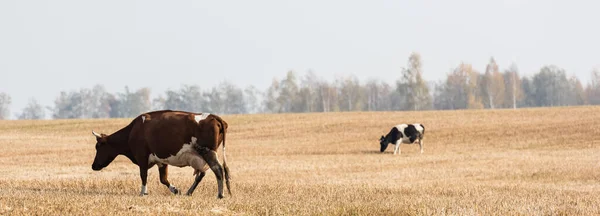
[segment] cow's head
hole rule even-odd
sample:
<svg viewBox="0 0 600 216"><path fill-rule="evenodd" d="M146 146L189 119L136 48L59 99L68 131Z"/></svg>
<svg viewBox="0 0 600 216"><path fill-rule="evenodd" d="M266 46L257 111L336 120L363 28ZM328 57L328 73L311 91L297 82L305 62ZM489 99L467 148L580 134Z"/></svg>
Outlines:
<svg viewBox="0 0 600 216"><path fill-rule="evenodd" d="M381 145L380 151L383 152L385 151L389 144L389 143L383 135L382 135L380 139L380 147Z"/></svg>
<svg viewBox="0 0 600 216"><path fill-rule="evenodd" d="M92 130L92 134L96 137L97 142L95 146L96 150L96 154L92 167L93 170L98 171L107 166L118 156L118 151L108 143L108 136L104 134L99 134L93 131Z"/></svg>

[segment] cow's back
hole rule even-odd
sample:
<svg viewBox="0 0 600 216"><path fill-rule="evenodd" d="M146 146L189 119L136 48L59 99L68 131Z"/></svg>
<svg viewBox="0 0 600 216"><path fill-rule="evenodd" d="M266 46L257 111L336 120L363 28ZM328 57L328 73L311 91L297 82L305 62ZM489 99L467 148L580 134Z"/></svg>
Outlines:
<svg viewBox="0 0 600 216"><path fill-rule="evenodd" d="M184 144L190 144L197 128L197 124L194 120L194 115L201 115L199 114L167 110L147 113L141 115L136 118L130 136L130 141L138 148L146 148L150 153L155 154L159 157L162 158L177 154Z"/></svg>

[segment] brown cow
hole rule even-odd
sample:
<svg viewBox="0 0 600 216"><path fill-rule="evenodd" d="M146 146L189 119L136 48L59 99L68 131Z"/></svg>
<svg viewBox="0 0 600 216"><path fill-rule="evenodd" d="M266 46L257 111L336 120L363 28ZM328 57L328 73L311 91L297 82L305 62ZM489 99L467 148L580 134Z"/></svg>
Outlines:
<svg viewBox="0 0 600 216"><path fill-rule="evenodd" d="M223 198L223 172L226 182L227 189L230 195L229 170L226 163L225 150L225 134L229 125L217 115L206 113L194 113L179 111L163 110L143 114L135 118L129 125L110 135L99 134L91 130L97 139L96 148L96 155L91 169L98 171L107 166L119 155L124 155L140 167L140 176L142 181L141 196L147 195L147 170L156 164L159 168L160 182L169 188L172 193L179 194L179 190L167 181L168 165L180 167L190 166L194 168L195 181L186 194L191 195L209 168L214 172L218 182L218 198ZM216 150L223 141L223 167L219 162Z"/></svg>

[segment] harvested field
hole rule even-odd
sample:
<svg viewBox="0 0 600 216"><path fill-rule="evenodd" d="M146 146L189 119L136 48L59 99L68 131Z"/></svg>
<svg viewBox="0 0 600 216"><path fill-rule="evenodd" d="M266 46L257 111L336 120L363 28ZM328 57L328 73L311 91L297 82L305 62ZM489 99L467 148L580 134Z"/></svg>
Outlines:
<svg viewBox="0 0 600 216"><path fill-rule="evenodd" d="M455 111L332 113L248 115L222 115L230 125L227 141L227 158L232 174L232 197L216 200L216 179L210 170L192 197L173 195L160 183L156 166L149 171L148 196L139 197L140 181L138 167L121 155L101 172L92 171L91 166L95 153L92 129L109 134L127 125L132 119L7 121L0 121L0 215L155 215L159 214L242 215L499 215L600 215L600 107L565 107L510 110L477 110ZM383 154L379 153L378 139L397 123L422 123L425 127L424 154L420 154L418 145L401 145L402 155L392 155L393 145ZM192 168L170 167L169 181L185 191L193 183Z"/></svg>

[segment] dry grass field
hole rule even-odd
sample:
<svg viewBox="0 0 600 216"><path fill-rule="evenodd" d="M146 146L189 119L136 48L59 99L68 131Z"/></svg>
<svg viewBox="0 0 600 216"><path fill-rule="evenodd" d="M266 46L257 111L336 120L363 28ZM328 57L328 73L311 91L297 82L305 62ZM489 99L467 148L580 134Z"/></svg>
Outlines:
<svg viewBox="0 0 600 216"><path fill-rule="evenodd" d="M98 120L0 121L0 215L211 215L215 214L236 215L564 215L600 215L600 107L572 107L510 110L333 113L257 115L223 115L231 127L227 136L227 155L232 174L232 195L220 200L216 199L216 179L210 170L192 197L172 195L159 181L157 168L153 167L149 173L148 196L138 197L140 184L138 167L121 155L111 165L99 172L92 171L91 166L95 153L92 129L109 134L128 124L130 119ZM402 156L393 155L393 145L383 154L379 152L378 138L389 131L393 125L404 122L425 124L424 154L419 154L418 145L401 145ZM193 181L192 168L170 167L170 178L172 184L186 191Z"/></svg>

